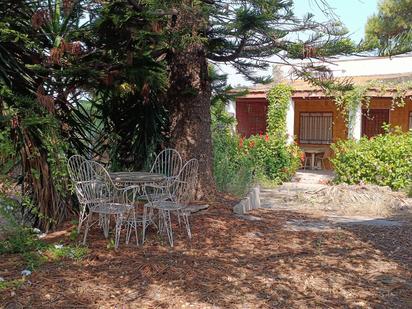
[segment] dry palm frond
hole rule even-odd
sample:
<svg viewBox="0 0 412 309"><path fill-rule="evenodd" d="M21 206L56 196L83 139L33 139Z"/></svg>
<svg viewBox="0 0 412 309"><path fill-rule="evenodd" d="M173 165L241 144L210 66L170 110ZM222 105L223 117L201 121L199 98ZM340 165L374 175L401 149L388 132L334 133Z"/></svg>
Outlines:
<svg viewBox="0 0 412 309"><path fill-rule="evenodd" d="M317 204L337 206L341 209L360 208L364 207L369 208L371 207L377 211L380 211L392 209L398 209L404 206L408 206L408 202L404 194L400 192L394 192L389 187L385 187L374 185L356 185L338 184L340 185L328 186L312 192L306 192L301 197L301 199Z"/></svg>

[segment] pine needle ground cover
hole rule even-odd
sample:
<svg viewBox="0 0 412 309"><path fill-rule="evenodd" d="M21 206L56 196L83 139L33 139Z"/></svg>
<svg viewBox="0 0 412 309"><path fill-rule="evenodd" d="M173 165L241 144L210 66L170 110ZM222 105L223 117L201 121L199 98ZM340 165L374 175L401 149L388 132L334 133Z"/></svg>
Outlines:
<svg viewBox="0 0 412 309"><path fill-rule="evenodd" d="M148 243L144 247L122 246L120 252L112 251L98 229L93 230L89 240L89 253L82 259L63 259L44 263L23 282L18 282L13 286L0 290L0 306L14 305L18 307L53 308L67 307L84 308L316 308L410 308L412 304L412 241L410 237L411 225L399 227L368 227L364 226L337 229L329 232L291 231L285 228L285 222L293 220L319 220L323 219L312 215L289 211L256 210L250 214L259 219L253 221L233 215L231 208L236 201L223 200L212 204L208 211L192 215L193 242L189 243L182 233L177 235L175 248L171 249L151 231ZM8 254L0 257L0 274L6 281L19 280L22 262L18 255ZM70 244L71 224L48 236L46 241Z"/></svg>

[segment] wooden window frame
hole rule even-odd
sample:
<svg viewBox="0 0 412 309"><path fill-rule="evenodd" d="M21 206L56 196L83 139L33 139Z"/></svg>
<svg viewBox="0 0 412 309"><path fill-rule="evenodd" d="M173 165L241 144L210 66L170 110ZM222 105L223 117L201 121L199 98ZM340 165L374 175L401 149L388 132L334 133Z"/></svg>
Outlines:
<svg viewBox="0 0 412 309"><path fill-rule="evenodd" d="M381 128L375 130L382 132L373 135L371 136L366 135L365 131L364 122L364 118L366 117L366 113L368 113L371 111L385 111L387 114L387 121L383 122L389 124L391 123L391 114L390 109L386 108L371 108L369 109L362 109L362 113L361 132L361 136L365 136L366 137L371 138L380 134L382 134L384 133L382 129L381 131Z"/></svg>
<svg viewBox="0 0 412 309"><path fill-rule="evenodd" d="M334 116L335 116L333 111L300 111L298 121L299 121L298 132L297 131L298 135L299 144L308 145L329 145L333 143L334 131ZM302 114L329 114L331 118L331 125L330 140L325 140L323 141L319 140L315 140L308 142L304 141L303 142L301 137L302 121Z"/></svg>
<svg viewBox="0 0 412 309"><path fill-rule="evenodd" d="M412 130L412 111L409 111L409 116L408 121L409 119L409 124L408 129L411 130Z"/></svg>

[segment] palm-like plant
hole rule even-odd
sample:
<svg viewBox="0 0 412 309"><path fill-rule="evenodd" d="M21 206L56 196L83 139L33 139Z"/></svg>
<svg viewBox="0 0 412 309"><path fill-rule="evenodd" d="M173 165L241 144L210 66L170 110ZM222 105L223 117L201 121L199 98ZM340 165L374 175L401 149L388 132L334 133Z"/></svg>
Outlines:
<svg viewBox="0 0 412 309"><path fill-rule="evenodd" d="M81 78L74 73L76 67L71 65L79 55L79 43L72 42L79 37L80 29L84 24L80 25L84 3L79 1L57 1L22 1L2 2L0 9L1 22L0 29L0 125L9 131L15 147L15 155L11 157L15 164L21 164L22 176L21 181L25 213L33 216L35 225L46 230L63 219L70 208L70 201L67 197L68 191L65 167L65 154L68 150L66 140L81 150L85 148L80 137L87 137L85 129L93 127L86 114L76 107L81 94L77 84Z"/></svg>

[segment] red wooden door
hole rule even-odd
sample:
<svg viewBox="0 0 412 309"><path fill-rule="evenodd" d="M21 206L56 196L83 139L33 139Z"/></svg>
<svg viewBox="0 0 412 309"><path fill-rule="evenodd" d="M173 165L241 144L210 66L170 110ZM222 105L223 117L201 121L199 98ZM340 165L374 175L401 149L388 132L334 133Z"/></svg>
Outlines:
<svg viewBox="0 0 412 309"><path fill-rule="evenodd" d="M362 110L362 136L366 136L370 138L379 134L385 133L382 127L384 123L389 123L389 109L372 109L368 110Z"/></svg>
<svg viewBox="0 0 412 309"><path fill-rule="evenodd" d="M262 134L266 132L267 103L268 102L262 101L263 102L257 101L245 102L245 101L236 102L236 108L237 128L238 132L241 136L248 137L251 135Z"/></svg>

